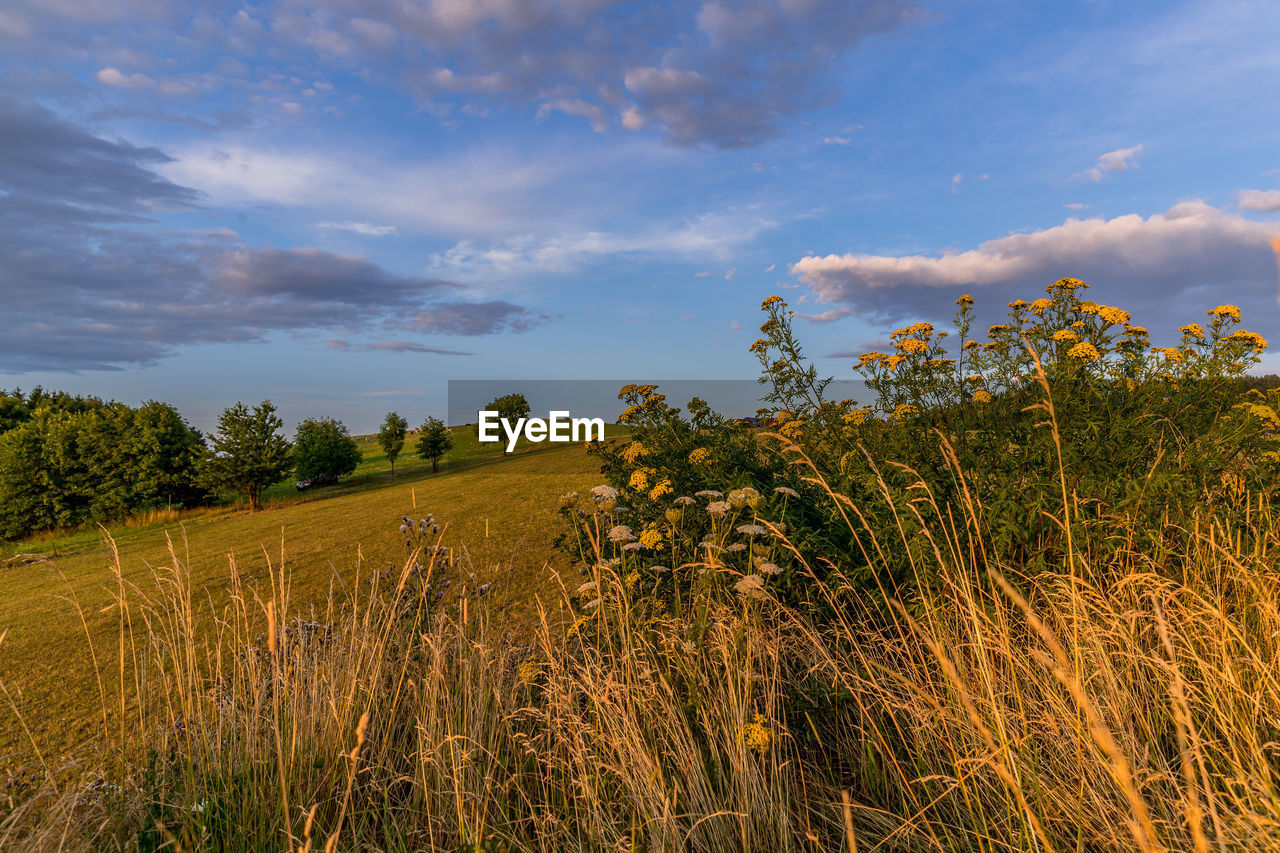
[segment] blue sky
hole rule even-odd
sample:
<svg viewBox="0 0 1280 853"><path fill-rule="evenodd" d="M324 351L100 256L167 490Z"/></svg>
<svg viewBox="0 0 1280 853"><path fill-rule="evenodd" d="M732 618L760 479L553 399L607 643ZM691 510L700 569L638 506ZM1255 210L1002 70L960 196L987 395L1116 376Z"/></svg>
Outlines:
<svg viewBox="0 0 1280 853"><path fill-rule="evenodd" d="M1267 2L834 2L815 0L615 4L593 0L431 0L157 4L136 0L16 0L0 9L0 288L6 331L0 342L0 387L44 385L124 400L167 399L205 429L227 404L272 398L289 421L329 414L367 432L392 408L414 420L444 412L447 379L751 378L759 301L780 292L799 313L800 336L826 373L849 379L849 364L904 320L946 320L956 294L972 292L985 319L1065 274L1091 282L1093 299L1127 308L1161 342L1223 301L1241 305L1247 326L1280 343L1280 281L1268 242L1280 229L1280 5Z"/></svg>

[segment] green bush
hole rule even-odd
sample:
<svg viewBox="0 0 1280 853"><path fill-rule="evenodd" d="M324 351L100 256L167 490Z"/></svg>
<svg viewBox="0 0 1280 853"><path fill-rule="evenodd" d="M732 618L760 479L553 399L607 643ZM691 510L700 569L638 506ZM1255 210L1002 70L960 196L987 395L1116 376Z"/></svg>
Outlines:
<svg viewBox="0 0 1280 853"><path fill-rule="evenodd" d="M590 506L569 495L564 503L583 560L609 559L631 567L660 600L670 601L707 566L736 583L765 585L792 604L811 604L793 561L737 528L762 524L773 533L784 531L813 568L859 587L902 594L904 587L930 582L914 569L928 542L923 506L971 506L999 555L1033 571L1062 564L1069 533L1078 550L1104 561L1119 549L1145 549L1159 566L1186 535L1182 527L1196 506L1245 511L1246 493L1270 503L1280 468L1280 391L1247 387L1246 373L1267 345L1260 335L1238 328L1240 310L1227 304L1208 311L1209 323L1183 325L1178 347L1157 347L1125 311L1082 299L1087 284L1067 278L1048 286L1046 298L1009 303L1009 321L989 328L983 341L972 336L973 298L960 297L952 336L923 321L894 332L892 353L868 353L854 366L876 397L865 403L826 400L827 382L805 358L785 302L775 295L763 303L762 337L753 344L773 419L763 432L727 422L695 398L685 415L668 405L655 386L626 386L620 395L630 406L620 419L632 427L630 444L597 447L608 488L599 490ZM721 508L722 493L746 488L755 496ZM886 541L897 545L874 561L865 556ZM607 553L592 555L583 543L595 539ZM1115 535L1122 520L1141 537Z"/></svg>

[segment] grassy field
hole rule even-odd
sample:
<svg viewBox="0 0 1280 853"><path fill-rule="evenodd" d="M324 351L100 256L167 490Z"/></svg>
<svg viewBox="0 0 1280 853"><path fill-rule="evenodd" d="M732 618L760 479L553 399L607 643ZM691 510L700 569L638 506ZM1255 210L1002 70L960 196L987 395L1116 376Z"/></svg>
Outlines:
<svg viewBox="0 0 1280 853"><path fill-rule="evenodd" d="M139 520L111 528L131 597L157 594L153 569L170 565L169 539L189 568L202 620L225 605L232 559L250 590L267 586L269 566L289 572L295 603L324 601L330 591L404 562L407 552L399 529L401 515L432 515L447 528L444 544L459 546L459 555L482 582L496 582L492 603L500 617L516 624L527 617L536 596L554 589L553 571L564 562L552 549L558 494L597 483L597 466L580 447L543 446L508 457L479 443L466 431L439 474L431 475L430 464L409 456L391 480L386 459L373 440L361 441L365 462L353 477L336 486L298 494L286 483L262 511L254 514L227 507L198 512L179 519ZM8 562L0 571L0 678L9 694L0 719L0 756L42 754L49 762L92 740L101 728L101 697L92 654L108 682L117 669L117 611L112 606L117 588L109 545L100 531L90 530L14 545L9 552L51 555L44 563Z"/></svg>

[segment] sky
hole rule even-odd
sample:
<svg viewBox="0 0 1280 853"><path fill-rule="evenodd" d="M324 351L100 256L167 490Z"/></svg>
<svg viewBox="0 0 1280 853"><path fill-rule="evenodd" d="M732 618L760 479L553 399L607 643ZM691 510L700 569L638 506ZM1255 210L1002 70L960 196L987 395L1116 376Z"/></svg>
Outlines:
<svg viewBox="0 0 1280 853"><path fill-rule="evenodd" d="M756 376L753 342L762 298L778 293L791 304L806 352L826 374L850 380L850 365L905 321L948 321L959 293L973 293L980 318L994 323L1012 298L1036 299L1059 276L1089 281L1091 299L1127 309L1162 344L1219 303L1239 304L1247 327L1280 344L1280 278L1269 241L1280 232L1280 8L1269 0L1012 2L800 0L611 3L600 0L421 0L158 4L144 0L5 0L0 22L0 388L56 388L125 401L169 400L203 430L230 404L272 399L290 426L305 417L338 416L355 432L371 432L392 408L414 423L445 412L448 379L742 379ZM1262 370L1280 370L1280 357L1265 354Z"/></svg>

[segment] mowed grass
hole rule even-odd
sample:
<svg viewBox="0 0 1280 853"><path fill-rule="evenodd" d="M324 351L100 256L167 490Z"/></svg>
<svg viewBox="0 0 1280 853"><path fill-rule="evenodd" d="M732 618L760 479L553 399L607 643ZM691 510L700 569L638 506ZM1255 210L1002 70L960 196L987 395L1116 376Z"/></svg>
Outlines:
<svg viewBox="0 0 1280 853"><path fill-rule="evenodd" d="M264 495L267 500L324 497L334 494L343 494L377 485L392 476L392 465L374 435L355 436L363 458L356 472L335 485L314 489L301 493L297 492L294 479L290 478L269 488ZM450 429L455 446L439 463L439 473L507 458L505 440L498 443L480 443L474 425L463 425ZM418 434L409 434L395 464L395 478L429 475L432 471L432 463L417 455ZM511 455L548 449L548 444L531 444L521 439ZM627 434L626 427L607 423L605 432L607 438Z"/></svg>
<svg viewBox="0 0 1280 853"><path fill-rule="evenodd" d="M325 601L333 589L342 597L377 572L403 565L409 554L399 527L403 515L419 518L431 513L444 528L442 538L480 583L493 583L492 606L500 623L517 630L535 616L539 597L553 609L561 598L554 574L569 564L552 545L562 528L557 517L558 495L599 483L598 464L580 445L546 446L508 457L475 444L474 450L462 444L460 456L432 476L429 463L398 465L394 480L378 469L378 456L364 443L370 470L356 473L363 481L273 501L257 514L224 507L165 522L122 524L109 531L119 551L126 593L132 601L159 594L155 571L171 565L169 542L190 570L198 618L210 626L227 601L233 559L245 588L269 599L272 572L283 570L292 583L291 600L300 604ZM97 739L102 731L103 691L110 707L119 678L117 585L110 546L101 532L82 531L60 538L22 544L11 550L58 554L44 563L0 566L0 677L8 698L0 697L0 762L9 765L38 753L50 765ZM285 616L311 616L305 610Z"/></svg>

